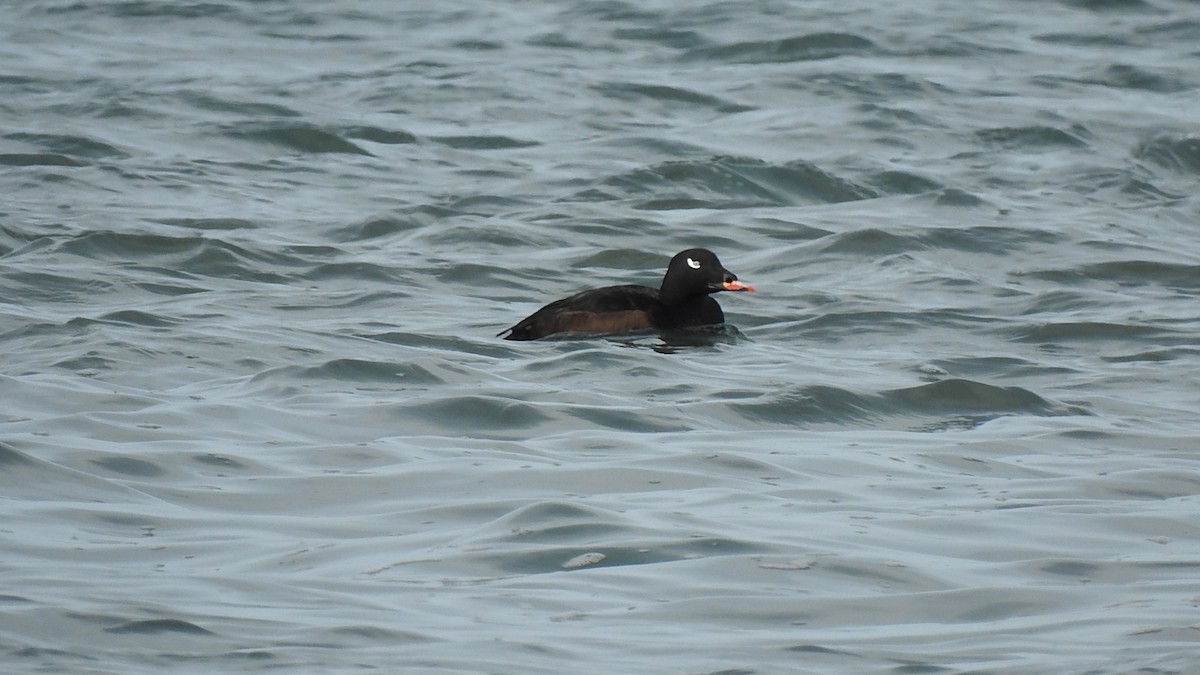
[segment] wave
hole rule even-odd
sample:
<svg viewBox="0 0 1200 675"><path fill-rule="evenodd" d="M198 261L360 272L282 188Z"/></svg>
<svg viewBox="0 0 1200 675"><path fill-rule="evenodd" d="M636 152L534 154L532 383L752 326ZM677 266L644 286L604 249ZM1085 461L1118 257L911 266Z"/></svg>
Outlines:
<svg viewBox="0 0 1200 675"><path fill-rule="evenodd" d="M868 199L880 196L876 190L832 174L808 162L800 160L779 164L744 157L717 156L706 159L669 161L608 177L592 188L576 194L574 199L587 201L632 200L635 208L653 210L704 208L727 209L821 203L835 203Z"/></svg>
<svg viewBox="0 0 1200 675"><path fill-rule="evenodd" d="M682 56L684 60L696 60L751 64L796 62L828 59L848 55L870 54L877 50L875 43L864 37L855 34L835 32L822 32L777 39L735 42L726 45L701 47L689 50Z"/></svg>
<svg viewBox="0 0 1200 675"><path fill-rule="evenodd" d="M857 393L837 387L813 385L792 389L766 402L731 403L728 407L743 417L769 423L788 426L867 425L875 427L898 426L905 429L927 431L974 427L999 417L1016 415L1055 416L1086 414L1081 408L1055 403L1021 387L1003 387L965 379L954 378L916 386L868 394Z"/></svg>

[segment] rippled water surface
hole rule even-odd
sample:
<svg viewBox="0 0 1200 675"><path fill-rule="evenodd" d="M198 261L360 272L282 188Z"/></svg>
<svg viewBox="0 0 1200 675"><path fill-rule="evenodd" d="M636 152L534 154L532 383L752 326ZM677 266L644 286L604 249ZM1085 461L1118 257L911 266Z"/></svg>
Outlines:
<svg viewBox="0 0 1200 675"><path fill-rule="evenodd" d="M0 5L0 542L0 658L5 672L784 673L1197 673L1200 664L1200 6L1180 0L941 2L640 2L451 3L55 1ZM657 283L672 253L707 246L759 293L722 294L726 339L696 344L645 336L510 343L494 335L551 299L607 283Z"/></svg>

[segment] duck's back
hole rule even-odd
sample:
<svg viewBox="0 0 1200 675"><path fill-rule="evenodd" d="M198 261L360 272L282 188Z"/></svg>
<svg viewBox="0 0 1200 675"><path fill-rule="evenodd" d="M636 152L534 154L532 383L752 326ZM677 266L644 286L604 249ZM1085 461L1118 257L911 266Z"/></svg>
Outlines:
<svg viewBox="0 0 1200 675"><path fill-rule="evenodd" d="M533 340L559 333L620 333L652 329L664 309L657 289L639 285L617 285L588 290L550 303L501 334L508 340Z"/></svg>

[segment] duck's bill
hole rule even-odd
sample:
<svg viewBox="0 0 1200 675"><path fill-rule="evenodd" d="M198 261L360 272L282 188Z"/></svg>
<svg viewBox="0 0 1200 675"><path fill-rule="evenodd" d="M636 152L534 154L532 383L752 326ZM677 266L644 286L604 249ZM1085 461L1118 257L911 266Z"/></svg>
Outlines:
<svg viewBox="0 0 1200 675"><path fill-rule="evenodd" d="M755 289L751 286L737 281L727 281L722 284L723 289L727 291L743 291L754 292Z"/></svg>

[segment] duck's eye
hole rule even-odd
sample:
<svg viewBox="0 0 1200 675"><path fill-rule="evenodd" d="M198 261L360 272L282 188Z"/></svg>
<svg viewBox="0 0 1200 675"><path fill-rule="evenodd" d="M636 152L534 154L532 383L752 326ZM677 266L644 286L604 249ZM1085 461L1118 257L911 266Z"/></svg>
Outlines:
<svg viewBox="0 0 1200 675"><path fill-rule="evenodd" d="M701 263L691 258L687 258L686 262L690 268L694 269L698 269L701 267Z"/></svg>

